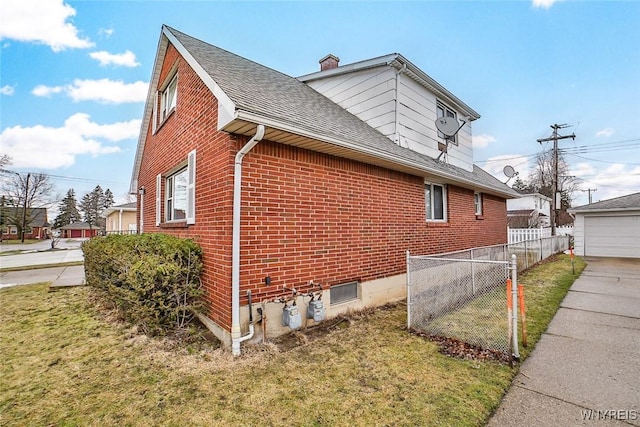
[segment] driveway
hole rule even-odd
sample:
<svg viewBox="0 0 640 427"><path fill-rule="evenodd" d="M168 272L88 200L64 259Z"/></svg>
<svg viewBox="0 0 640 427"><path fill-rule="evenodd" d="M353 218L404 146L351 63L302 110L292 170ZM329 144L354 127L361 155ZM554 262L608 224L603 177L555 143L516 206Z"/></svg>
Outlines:
<svg viewBox="0 0 640 427"><path fill-rule="evenodd" d="M560 425L640 425L640 259L586 258L587 266L579 278L575 281L549 326L529 358L524 362L509 391L488 425L493 426Z"/></svg>

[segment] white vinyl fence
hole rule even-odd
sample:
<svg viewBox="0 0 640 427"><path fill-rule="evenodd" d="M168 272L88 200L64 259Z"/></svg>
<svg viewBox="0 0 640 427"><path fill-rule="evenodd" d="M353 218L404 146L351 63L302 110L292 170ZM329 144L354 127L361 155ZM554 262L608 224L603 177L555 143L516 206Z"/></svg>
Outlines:
<svg viewBox="0 0 640 427"><path fill-rule="evenodd" d="M508 236L508 244L532 240L538 240L544 238L551 237L551 228L507 228ZM556 235L561 236L573 236L573 226L564 226L560 227L556 227Z"/></svg>

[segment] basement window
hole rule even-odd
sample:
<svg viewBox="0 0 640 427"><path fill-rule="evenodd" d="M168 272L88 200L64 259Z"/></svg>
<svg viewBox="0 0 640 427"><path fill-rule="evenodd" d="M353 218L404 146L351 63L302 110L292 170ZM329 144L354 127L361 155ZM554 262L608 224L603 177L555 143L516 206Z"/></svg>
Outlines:
<svg viewBox="0 0 640 427"><path fill-rule="evenodd" d="M358 281L341 284L332 286L330 289L330 305L338 304L358 299Z"/></svg>

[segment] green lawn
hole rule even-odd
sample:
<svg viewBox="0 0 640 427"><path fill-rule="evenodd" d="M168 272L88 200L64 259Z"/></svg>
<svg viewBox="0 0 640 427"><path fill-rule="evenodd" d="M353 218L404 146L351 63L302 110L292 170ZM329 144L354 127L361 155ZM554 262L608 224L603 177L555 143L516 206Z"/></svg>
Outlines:
<svg viewBox="0 0 640 427"><path fill-rule="evenodd" d="M95 301L90 288L73 288L48 293L48 283L0 289L0 349L3 359L0 372L0 426L42 425L241 425L360 426L393 425L479 426L484 424L509 386L517 370L496 362L460 360L439 353L437 345L406 331L406 306L402 304L352 315L338 327L328 328L324 334L298 333L300 344L287 352L272 344L243 347L244 355L235 360L228 353L207 342L184 344L148 338L116 320ZM560 256L557 261L535 268L519 279L526 285L530 343L538 340L573 279L567 256Z"/></svg>

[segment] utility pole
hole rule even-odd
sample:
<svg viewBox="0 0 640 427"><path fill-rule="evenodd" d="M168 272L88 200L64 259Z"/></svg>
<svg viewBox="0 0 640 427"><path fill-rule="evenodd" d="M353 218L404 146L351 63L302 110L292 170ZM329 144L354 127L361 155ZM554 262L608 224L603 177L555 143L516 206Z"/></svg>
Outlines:
<svg viewBox="0 0 640 427"><path fill-rule="evenodd" d="M588 203L591 204L592 204L592 197L591 193L597 191L597 188L592 189L590 188L587 189L588 193Z"/></svg>
<svg viewBox="0 0 640 427"><path fill-rule="evenodd" d="M554 141L553 154L553 170L552 199L551 220L551 235L556 236L556 223L558 204L559 206L558 199L558 140L570 138L575 139L575 134L560 136L558 133L558 129L567 128L567 124L558 125L557 123L550 126L553 130L552 137L540 139L537 140L541 145L543 142Z"/></svg>
<svg viewBox="0 0 640 427"><path fill-rule="evenodd" d="M29 187L30 173L27 173L25 188L25 193L22 216L21 240L21 243L24 243L25 238L26 218L27 214L28 192Z"/></svg>

